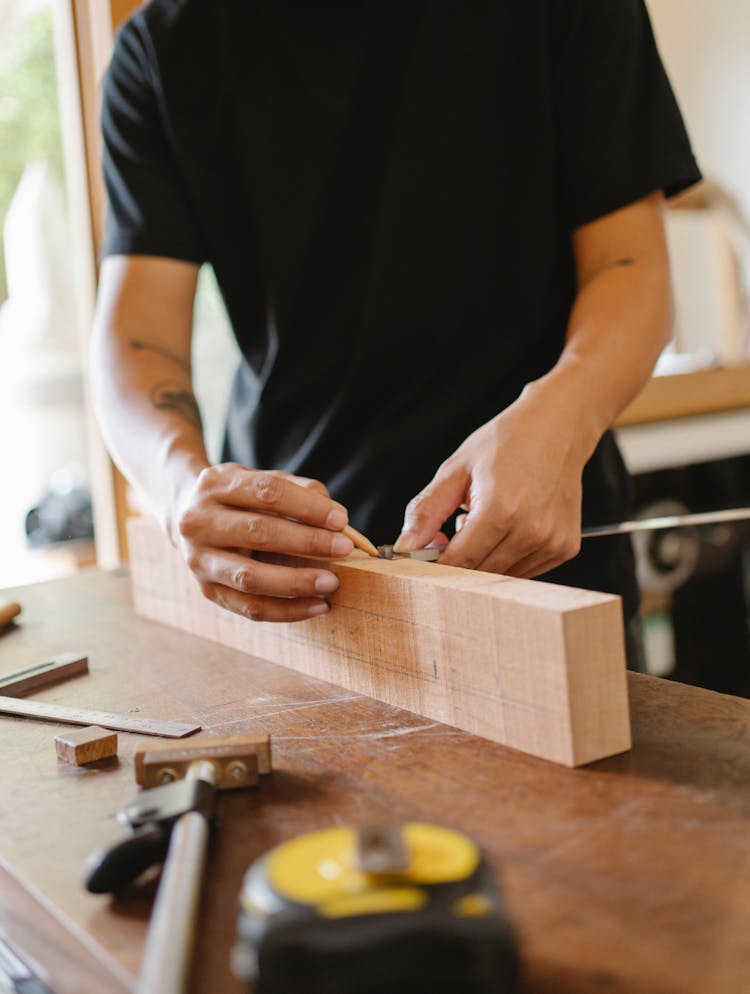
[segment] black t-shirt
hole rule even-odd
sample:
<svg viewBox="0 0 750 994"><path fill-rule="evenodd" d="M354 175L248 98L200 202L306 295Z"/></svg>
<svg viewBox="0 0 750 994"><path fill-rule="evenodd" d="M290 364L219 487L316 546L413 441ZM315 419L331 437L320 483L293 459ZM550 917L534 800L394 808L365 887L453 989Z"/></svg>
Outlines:
<svg viewBox="0 0 750 994"><path fill-rule="evenodd" d="M560 354L575 290L571 230L662 188L671 195L701 178L640 0L152 0L119 32L103 95L104 170L110 202L104 254L147 254L212 264L244 359L237 372L228 414L224 457L258 468L279 468L319 479L350 509L352 523L378 543L394 540L406 505L468 434L515 400L525 384L550 370ZM622 594L629 615L638 605L630 547L623 539L595 539L549 579ZM627 476L611 435L606 435L584 472L584 524L618 520L628 515Z"/></svg>

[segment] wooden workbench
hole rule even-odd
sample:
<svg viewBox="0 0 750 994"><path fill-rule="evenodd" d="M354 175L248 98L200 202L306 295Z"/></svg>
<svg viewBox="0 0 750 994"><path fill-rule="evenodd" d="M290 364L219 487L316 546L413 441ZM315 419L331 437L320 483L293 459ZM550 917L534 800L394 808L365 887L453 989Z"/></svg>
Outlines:
<svg viewBox="0 0 750 994"><path fill-rule="evenodd" d="M631 676L634 751L578 770L561 768L133 615L127 575L93 572L9 592L24 605L21 624L0 637L0 675L69 649L88 652L91 673L35 694L36 699L203 723L210 732L230 734L267 730L273 734L276 772L255 791L222 795L204 893L192 994L239 994L243 987L231 977L228 961L241 878L250 861L273 844L325 825L416 818L449 824L472 835L486 848L500 876L520 935L526 992L546 994L746 994L750 980L750 703L642 676ZM131 757L143 738L120 733L120 757L87 770L65 766L57 761L52 739L61 726L0 717L1 808L0 823L0 930L44 969L56 994L120 994L131 989L147 927L148 900L141 896L116 904L84 892L81 882L87 854L119 835L113 815L135 792Z"/></svg>

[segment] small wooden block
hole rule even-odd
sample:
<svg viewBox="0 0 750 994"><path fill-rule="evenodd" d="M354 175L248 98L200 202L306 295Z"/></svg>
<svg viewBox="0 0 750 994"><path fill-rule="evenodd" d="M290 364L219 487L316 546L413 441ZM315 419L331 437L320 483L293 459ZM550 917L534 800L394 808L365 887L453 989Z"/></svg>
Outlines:
<svg viewBox="0 0 750 994"><path fill-rule="evenodd" d="M55 745L58 758L65 761L79 766L117 755L117 734L106 730L98 726L86 726L55 737Z"/></svg>
<svg viewBox="0 0 750 994"><path fill-rule="evenodd" d="M21 612L21 605L16 602L0 602L0 629L5 627L10 624Z"/></svg>
<svg viewBox="0 0 750 994"><path fill-rule="evenodd" d="M191 763L203 759L213 762L216 772L216 786L220 789L230 789L255 785L258 781L258 775L271 773L271 757L270 736L266 734L221 737L216 736L192 739L190 743L176 747L174 743L150 744L135 752L135 774L137 784L146 787L157 786L164 782L163 771L170 771L175 779L182 779ZM243 763L247 771L245 776L240 775L242 768Z"/></svg>

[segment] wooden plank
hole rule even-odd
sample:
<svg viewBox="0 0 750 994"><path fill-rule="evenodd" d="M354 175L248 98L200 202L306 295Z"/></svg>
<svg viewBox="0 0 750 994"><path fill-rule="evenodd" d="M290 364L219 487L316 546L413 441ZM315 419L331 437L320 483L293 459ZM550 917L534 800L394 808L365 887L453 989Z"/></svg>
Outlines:
<svg viewBox="0 0 750 994"><path fill-rule="evenodd" d="M111 55L115 30L140 6L140 0L60 0L54 4L56 49L67 191L73 230L71 255L82 334L82 351L86 354L89 331L93 318L98 258L103 236L107 202L101 165L102 142L100 124L101 83ZM113 567L127 557L124 518L131 513L126 482L108 456L87 399L86 411L90 470L93 497L97 558L100 566Z"/></svg>
<svg viewBox="0 0 750 994"><path fill-rule="evenodd" d="M344 562L330 565L341 581L328 615L292 624L258 623L225 611L204 598L180 557L154 522L143 517L128 522L135 609L139 614L481 736L565 765L578 766L631 748L620 598L593 592L410 560L380 561L356 552Z"/></svg>
<svg viewBox="0 0 750 994"><path fill-rule="evenodd" d="M71 4L75 30L75 39L87 174L87 179L93 240L97 254L102 242L107 202L101 167L102 140L99 118L101 94L101 82L108 65L113 46L114 32L141 4L141 0L66 0Z"/></svg>
<svg viewBox="0 0 750 994"><path fill-rule="evenodd" d="M69 652L57 656L50 660L24 668L23 670L0 677L0 694L9 697L18 697L74 676L88 673L88 657L79 653Z"/></svg>
<svg viewBox="0 0 750 994"><path fill-rule="evenodd" d="M750 407L750 363L741 363L736 365L672 375L652 377L638 396L623 412L616 423L618 427L691 417L744 409Z"/></svg>

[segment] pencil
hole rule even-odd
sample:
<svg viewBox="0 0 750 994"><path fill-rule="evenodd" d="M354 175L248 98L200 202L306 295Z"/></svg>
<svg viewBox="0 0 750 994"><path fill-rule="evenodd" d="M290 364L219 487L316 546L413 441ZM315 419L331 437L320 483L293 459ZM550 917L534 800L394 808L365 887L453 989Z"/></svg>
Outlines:
<svg viewBox="0 0 750 994"><path fill-rule="evenodd" d="M0 605L0 628L3 628L9 625L21 612L21 605L15 602L2 602Z"/></svg>
<svg viewBox="0 0 750 994"><path fill-rule="evenodd" d="M357 548L365 552L370 556L379 558L380 555L377 549L371 541L351 526L352 525L346 525L343 530L343 534L350 539Z"/></svg>

